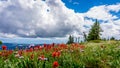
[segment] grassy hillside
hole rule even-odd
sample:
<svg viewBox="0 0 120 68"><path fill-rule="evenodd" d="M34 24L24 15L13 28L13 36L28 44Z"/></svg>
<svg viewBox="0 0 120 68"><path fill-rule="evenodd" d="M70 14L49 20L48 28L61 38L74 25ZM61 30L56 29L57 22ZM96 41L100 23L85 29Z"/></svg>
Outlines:
<svg viewBox="0 0 120 68"><path fill-rule="evenodd" d="M69 68L67 67L72 68L119 68L120 66L120 42L118 41L101 41L98 43L94 43L92 40L91 42L87 42L82 44L73 44L69 45L63 44L56 45L52 44L48 46L46 44L43 46L38 46L28 49L23 50L11 51L6 50L7 47L3 46L5 47L2 46L3 50L0 53L0 68Z"/></svg>

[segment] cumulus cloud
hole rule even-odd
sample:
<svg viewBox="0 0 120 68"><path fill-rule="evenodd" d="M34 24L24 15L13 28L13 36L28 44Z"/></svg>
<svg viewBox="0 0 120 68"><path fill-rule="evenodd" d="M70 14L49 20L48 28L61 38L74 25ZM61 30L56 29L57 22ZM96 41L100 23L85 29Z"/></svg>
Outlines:
<svg viewBox="0 0 120 68"><path fill-rule="evenodd" d="M110 10L108 9L106 5L101 5L103 6L96 6L92 8L86 13L85 12L85 16L91 18L96 19L97 17L98 20L102 20L106 21L118 18L116 16L109 13Z"/></svg>
<svg viewBox="0 0 120 68"><path fill-rule="evenodd" d="M110 5L107 5L95 6L91 8L88 12L84 13L85 16L83 17L88 17L86 18L90 20L89 21L94 19L98 19L100 22L101 27L103 31L101 34L103 35L100 37L105 38L109 38L113 36L114 37L118 39L120 39L120 27L119 29L120 25L120 20L119 16L116 15L111 13L112 12L119 13L120 11L120 9L118 8L120 5L120 3L116 4Z"/></svg>
<svg viewBox="0 0 120 68"><path fill-rule="evenodd" d="M4 33L0 33L0 36L4 38L12 38L19 37L17 35L13 34Z"/></svg>
<svg viewBox="0 0 120 68"><path fill-rule="evenodd" d="M107 6L107 9L110 11L112 11L119 12L120 10L119 6L120 8L120 3L115 4L117 5L111 5Z"/></svg>
<svg viewBox="0 0 120 68"><path fill-rule="evenodd" d="M67 8L64 3L60 0L10 0L6 1L0 1L0 36L3 37L64 37L69 35L70 34L82 34L82 32L84 32L88 33L91 26L94 22L94 19L102 20L103 21L101 24L104 31L103 34L105 37L106 35L109 36L106 33L106 31L110 31L114 30L115 35L119 34L120 33L120 29L118 28L120 24L118 25L116 25L119 20L117 16L118 15L111 14L110 11L112 11L118 13L120 10L120 9L117 8L120 6L120 4L110 5L104 5L92 7L88 12L82 13L75 13L74 10ZM111 28L113 29L110 29Z"/></svg>
<svg viewBox="0 0 120 68"><path fill-rule="evenodd" d="M9 0L5 2L4 3L0 2L0 6L2 6L0 13L0 32L3 33L14 34L23 37L54 37L58 36L59 37L68 35L66 34L71 34L74 30L79 31L81 31L78 29L82 26L81 25L83 19L81 15L77 14L72 10L65 7L64 3L60 0L48 0L44 1L40 0L33 1L35 0L23 0L25 1L17 0Z"/></svg>

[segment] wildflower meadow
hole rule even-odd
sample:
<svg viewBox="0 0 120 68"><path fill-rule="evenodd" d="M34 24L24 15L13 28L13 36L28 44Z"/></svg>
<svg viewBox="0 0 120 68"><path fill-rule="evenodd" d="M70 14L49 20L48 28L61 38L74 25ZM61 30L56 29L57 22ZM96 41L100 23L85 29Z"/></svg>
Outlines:
<svg viewBox="0 0 120 68"><path fill-rule="evenodd" d="M113 41L115 42L111 42L93 43L85 43L81 44L75 43L67 45L69 44L45 44L41 46L40 45L36 45L36 46L25 49L13 50L7 50L7 46L3 45L2 46L1 45L2 49L0 52L0 68L119 68L120 66L120 47L119 42Z"/></svg>

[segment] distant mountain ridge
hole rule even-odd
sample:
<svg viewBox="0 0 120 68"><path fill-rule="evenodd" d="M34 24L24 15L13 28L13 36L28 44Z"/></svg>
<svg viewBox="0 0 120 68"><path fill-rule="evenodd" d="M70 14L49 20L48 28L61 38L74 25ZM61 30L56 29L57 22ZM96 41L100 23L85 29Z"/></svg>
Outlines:
<svg viewBox="0 0 120 68"><path fill-rule="evenodd" d="M11 43L4 43L1 45L6 45L7 46L7 50L12 50L16 49L16 47L20 49L24 49L29 47L30 44L23 44ZM37 45L44 45L42 44L34 44ZM0 46L0 51L2 48L2 46Z"/></svg>

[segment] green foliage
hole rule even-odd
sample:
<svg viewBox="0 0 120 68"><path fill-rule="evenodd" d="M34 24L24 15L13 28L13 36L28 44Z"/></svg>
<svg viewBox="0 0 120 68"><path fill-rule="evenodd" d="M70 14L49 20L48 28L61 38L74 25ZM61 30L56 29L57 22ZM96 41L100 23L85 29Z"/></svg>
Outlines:
<svg viewBox="0 0 120 68"><path fill-rule="evenodd" d="M0 41L0 46L2 43L2 41Z"/></svg>
<svg viewBox="0 0 120 68"><path fill-rule="evenodd" d="M39 51L34 51L33 54L34 54L34 58L32 59L31 60L29 55L32 54L31 52L27 54L25 52L24 58L19 58L15 57L15 54L14 53L9 56L9 58L4 59L1 54L0 59L0 68L53 68L53 63L54 61L58 61L59 65L59 67L57 68L120 68L120 56L119 58L120 54L120 42L116 41L115 40L113 44L113 41L109 41L111 42L109 43L106 41L103 42L102 42L103 45L100 44L102 43L90 43L89 41L85 46L85 50L84 48L82 52L80 48L79 50L79 47L74 49L72 47L72 51L70 50L70 46L66 45L68 46L68 49L62 50L61 53L60 57L53 58L52 55L52 51L47 52L49 51L44 52L44 55L47 59L48 58L50 59L46 61L42 60L38 60L38 55L39 55L43 54L43 51L37 52ZM1 50L0 52L2 52Z"/></svg>
<svg viewBox="0 0 120 68"><path fill-rule="evenodd" d="M115 38L113 37L111 37L110 40L115 40Z"/></svg>
<svg viewBox="0 0 120 68"><path fill-rule="evenodd" d="M86 36L85 32L83 32L84 40L85 41L87 41L87 34Z"/></svg>
<svg viewBox="0 0 120 68"><path fill-rule="evenodd" d="M69 39L67 43L68 44L74 43L74 36L73 38L70 34Z"/></svg>
<svg viewBox="0 0 120 68"><path fill-rule="evenodd" d="M87 41L94 40L99 40L100 38L100 34L101 30L99 22L96 20L96 21L93 25L88 35L87 40Z"/></svg>

